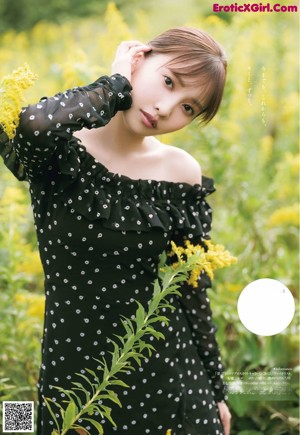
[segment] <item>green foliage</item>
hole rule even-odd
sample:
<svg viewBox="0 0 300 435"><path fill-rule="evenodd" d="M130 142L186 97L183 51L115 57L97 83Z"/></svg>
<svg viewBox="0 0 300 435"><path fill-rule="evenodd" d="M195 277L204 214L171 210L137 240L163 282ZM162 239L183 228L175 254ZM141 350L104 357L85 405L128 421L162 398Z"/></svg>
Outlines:
<svg viewBox="0 0 300 435"><path fill-rule="evenodd" d="M5 0L0 0L0 33L4 32L12 28L18 31L26 30L42 21L52 22L61 25L72 19L80 19L88 17L96 17L100 22L110 0L89 0L88 2L81 0L15 0L8 2ZM166 13L168 16L168 20L179 25L182 19L188 19L192 17L195 11L204 11L208 9L207 6L199 4L196 0L186 0L184 12L180 3L175 3L171 0L165 0L160 5L160 10L161 14L156 18L162 18L161 23L163 27L167 26L166 17ZM157 0L149 0L145 3L140 0L118 0L114 2L129 23L132 24L134 15L139 13L150 14L154 11L157 11Z"/></svg>
<svg viewBox="0 0 300 435"><path fill-rule="evenodd" d="M108 0L106 1L90 0L88 3L81 0L51 0L50 2L47 0L15 0L11 2L7 2L6 0L0 0L0 11L1 15L0 24L0 33L10 28L13 28L20 31L31 27L41 20L45 20L58 23L62 23L67 19L71 17L85 17L96 13L100 15L105 10Z"/></svg>

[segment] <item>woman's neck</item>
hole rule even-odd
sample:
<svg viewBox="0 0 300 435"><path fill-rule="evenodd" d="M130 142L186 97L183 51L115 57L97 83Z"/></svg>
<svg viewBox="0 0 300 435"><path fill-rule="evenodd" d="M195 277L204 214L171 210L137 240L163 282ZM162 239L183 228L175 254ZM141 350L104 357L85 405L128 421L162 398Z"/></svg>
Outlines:
<svg viewBox="0 0 300 435"><path fill-rule="evenodd" d="M108 144L111 151L121 154L127 154L141 152L146 149L145 148L148 141L148 138L144 136L136 135L126 127L123 117L122 113L118 112L105 127L97 130L101 143Z"/></svg>
<svg viewBox="0 0 300 435"><path fill-rule="evenodd" d="M152 169L160 165L157 164L163 160L160 157L162 148L162 144L153 136L139 136L126 127L121 113L117 113L106 126L95 129L86 129L76 132L76 137L78 137L91 155L107 167L111 172L124 174L132 178L144 178L144 176L151 178L155 177ZM159 178L162 179L162 174Z"/></svg>

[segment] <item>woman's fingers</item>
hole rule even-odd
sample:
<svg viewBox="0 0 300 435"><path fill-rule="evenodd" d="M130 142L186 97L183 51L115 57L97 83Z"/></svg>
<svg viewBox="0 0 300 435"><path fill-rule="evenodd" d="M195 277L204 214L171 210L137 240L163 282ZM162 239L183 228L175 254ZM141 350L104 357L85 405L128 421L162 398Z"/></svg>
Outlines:
<svg viewBox="0 0 300 435"><path fill-rule="evenodd" d="M117 51L117 55L121 53L126 53L130 50L133 49L138 51L139 49L144 50L150 50L151 48L151 47L139 41L123 41L118 47Z"/></svg>
<svg viewBox="0 0 300 435"><path fill-rule="evenodd" d="M130 80L133 68L135 64L139 57L139 56L143 56L143 53L151 51L151 47L142 43L138 41L123 41L119 46L116 52L115 60L112 65L112 73L118 73L123 75Z"/></svg>
<svg viewBox="0 0 300 435"><path fill-rule="evenodd" d="M231 417L231 415L226 403L222 402L218 402L218 406L221 420L224 430L224 435L230 435Z"/></svg>

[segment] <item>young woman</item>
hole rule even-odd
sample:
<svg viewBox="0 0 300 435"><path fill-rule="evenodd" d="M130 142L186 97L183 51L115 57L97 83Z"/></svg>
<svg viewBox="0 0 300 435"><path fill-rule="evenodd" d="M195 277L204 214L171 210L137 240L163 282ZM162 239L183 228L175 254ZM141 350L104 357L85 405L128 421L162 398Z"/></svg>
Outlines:
<svg viewBox="0 0 300 435"><path fill-rule="evenodd" d="M181 244L186 239L199 244L209 237L211 210L204 197L214 192L212 180L202 176L198 162L183 150L163 144L156 136L181 129L196 119L206 123L215 115L221 102L226 74L226 60L222 49L217 42L206 33L192 28L177 28L165 32L146 45L136 41L122 43L117 51L111 78L105 75L88 86L69 90L23 109L15 138L6 148L4 159L17 178L29 180L40 252L45 274L46 307L39 389L40 397L37 435L50 435L55 425L43 401L43 396L62 402L63 396L53 387L58 386L68 389L77 381L76 373L86 373L85 368L96 370L98 363L93 359L109 355L112 348L108 340L123 331L120 325L120 316L130 317L136 310L135 298L146 306L152 294L152 285L157 275L158 256L169 248L171 239ZM118 429L103 421L105 434L162 435L172 428L172 435L229 435L230 419L221 373L223 369L206 289L211 283L203 273L197 290L182 284L182 297L171 300L177 310L168 313L170 326L160 325L167 340L153 343L157 350L135 372L131 372L125 379L131 388L118 391L123 407L113 406L112 415ZM93 435L99 432L86 423L86 429Z"/></svg>

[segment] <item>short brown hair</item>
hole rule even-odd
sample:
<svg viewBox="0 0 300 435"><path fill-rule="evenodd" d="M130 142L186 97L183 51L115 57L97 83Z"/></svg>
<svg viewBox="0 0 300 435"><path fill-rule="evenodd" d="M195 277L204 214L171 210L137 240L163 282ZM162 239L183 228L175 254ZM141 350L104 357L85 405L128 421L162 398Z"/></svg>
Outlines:
<svg viewBox="0 0 300 435"><path fill-rule="evenodd" d="M225 85L227 66L227 61L225 53L221 45L216 41L206 32L196 28L188 27L177 27L179 28L170 29L159 35L148 43L152 48L150 55L157 53L160 54L174 55L174 59L167 64L175 75L191 80L196 84L201 80L201 83L204 87L203 99L204 109L199 113L200 122L206 124L214 117L217 112L221 102Z"/></svg>

